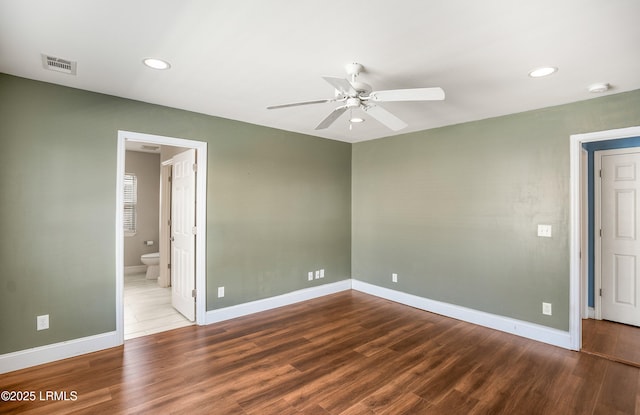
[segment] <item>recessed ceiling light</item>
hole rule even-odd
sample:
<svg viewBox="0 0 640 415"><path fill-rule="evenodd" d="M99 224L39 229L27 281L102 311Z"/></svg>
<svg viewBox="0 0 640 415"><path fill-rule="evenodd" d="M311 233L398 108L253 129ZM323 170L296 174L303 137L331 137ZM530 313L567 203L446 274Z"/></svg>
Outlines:
<svg viewBox="0 0 640 415"><path fill-rule="evenodd" d="M357 117L352 117L349 121L352 123L361 123L365 121L363 118Z"/></svg>
<svg viewBox="0 0 640 415"><path fill-rule="evenodd" d="M592 93L599 93L606 92L610 87L611 86L607 83L595 83L597 84L593 84L588 87L588 91Z"/></svg>
<svg viewBox="0 0 640 415"><path fill-rule="evenodd" d="M543 77L550 75L558 71L558 68L554 67L542 67L533 70L529 72L529 76L534 78Z"/></svg>
<svg viewBox="0 0 640 415"><path fill-rule="evenodd" d="M145 58L143 61L144 64L152 69L163 70L169 69L171 66L169 63L163 60L155 58Z"/></svg>

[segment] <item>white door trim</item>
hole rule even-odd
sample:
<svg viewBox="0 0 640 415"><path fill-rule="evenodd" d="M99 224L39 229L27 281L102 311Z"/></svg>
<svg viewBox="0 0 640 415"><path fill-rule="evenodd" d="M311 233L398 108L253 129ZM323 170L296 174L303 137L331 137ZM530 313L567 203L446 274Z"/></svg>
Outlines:
<svg viewBox="0 0 640 415"><path fill-rule="evenodd" d="M571 349L580 350L582 344L581 309L586 299L582 297L581 292L587 292L582 287L587 270L582 267L580 255L583 243L588 236L582 228L583 220L581 212L584 200L587 196L581 187L583 178L581 172L585 171L581 164L583 148L583 143L600 141L640 136L640 126L580 134L570 135L570 260L570 307L569 326Z"/></svg>
<svg viewBox="0 0 640 415"><path fill-rule="evenodd" d="M596 177L596 173L602 170L602 156L601 151L610 151L608 150L599 150L594 152L593 164L594 166L593 172L594 178L593 177L594 202L593 206L594 224L594 267L593 271L594 275L594 317L598 320L602 319L601 307L602 303L602 298L599 294L602 287L601 273L602 245L601 235L598 237L598 230L602 230L602 220L600 202L601 204L602 181Z"/></svg>
<svg viewBox="0 0 640 415"><path fill-rule="evenodd" d="M160 274L158 280L159 286L165 288L170 286L170 271L168 267L170 260L170 225L169 227L171 196L170 198L171 184L170 179L172 168L172 159L161 162L161 173L160 178L161 182L160 189L160 227L159 240L160 264Z"/></svg>
<svg viewBox="0 0 640 415"><path fill-rule="evenodd" d="M196 149L196 158L198 166L198 174L196 178L196 220L198 231L196 235L196 262L195 266L197 295L196 300L196 324L201 325L206 324L206 212L207 143L199 141L119 130L117 140L117 162L115 239L116 257L116 336L119 344L124 344L124 313L123 296L124 274L123 209L123 201L122 188L124 180L125 142L131 141Z"/></svg>

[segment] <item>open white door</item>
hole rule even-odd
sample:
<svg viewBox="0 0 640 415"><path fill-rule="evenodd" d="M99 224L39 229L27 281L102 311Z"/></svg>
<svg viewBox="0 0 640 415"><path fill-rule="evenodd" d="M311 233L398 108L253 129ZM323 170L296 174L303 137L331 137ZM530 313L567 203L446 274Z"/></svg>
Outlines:
<svg viewBox="0 0 640 415"><path fill-rule="evenodd" d="M600 295L600 310L601 318L622 323L640 326L640 290L638 278L638 270L640 255L640 225L638 219L640 215L640 151L631 148L624 150L611 150L596 152L596 159L600 158L601 177L600 182L600 225L601 229L600 246L600 266L601 280L600 293L596 292L596 296Z"/></svg>
<svg viewBox="0 0 640 415"><path fill-rule="evenodd" d="M196 198L196 149L191 149L173 156L173 166L171 198L171 231L172 235L171 258L172 306L191 321L195 320L195 243L196 225L195 220Z"/></svg>

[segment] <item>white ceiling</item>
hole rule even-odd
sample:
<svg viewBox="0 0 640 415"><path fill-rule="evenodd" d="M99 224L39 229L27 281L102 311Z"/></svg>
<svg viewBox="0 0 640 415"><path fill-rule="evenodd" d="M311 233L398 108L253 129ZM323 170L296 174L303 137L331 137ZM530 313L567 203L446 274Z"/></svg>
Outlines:
<svg viewBox="0 0 640 415"><path fill-rule="evenodd" d="M362 0L133 0L0 0L0 72L72 87L348 142L356 142L588 99L607 94L640 89L640 1L636 0ZM346 77L343 65L355 61L363 64L367 70L359 78L377 90L440 86L446 91L446 101L389 103L382 105L409 124L408 128L394 133L371 118L349 130L347 113L325 131L313 130L338 104L328 103L267 111L268 105L333 97L333 89L320 76ZM77 76L44 70L41 61L41 52L77 62ZM173 67L167 71L152 70L141 64L144 57L158 57L169 61ZM560 69L551 77L534 79L527 76L530 70L548 64ZM614 88L599 96L587 92L588 85L607 81Z"/></svg>

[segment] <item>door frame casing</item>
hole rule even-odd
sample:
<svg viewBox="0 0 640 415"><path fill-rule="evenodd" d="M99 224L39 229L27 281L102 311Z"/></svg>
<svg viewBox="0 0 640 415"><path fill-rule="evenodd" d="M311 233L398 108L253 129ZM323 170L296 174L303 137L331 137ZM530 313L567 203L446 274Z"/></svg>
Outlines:
<svg viewBox="0 0 640 415"><path fill-rule="evenodd" d="M580 350L582 343L582 318L587 318L586 307L587 302L586 291L583 287L587 284L588 272L581 257L581 253L588 254L585 248L588 237L588 231L585 231L583 214L584 206L587 196L584 186L585 170L582 144L590 142L601 141L633 137L640 135L640 126L631 127L580 134L570 135L570 268L570 304L569 327L571 349Z"/></svg>
<svg viewBox="0 0 640 415"><path fill-rule="evenodd" d="M161 162L160 185L160 225L159 236L160 268L159 285L165 288L170 286L171 277L169 268L170 262L170 232L171 196L171 183L170 178L172 170L172 158Z"/></svg>
<svg viewBox="0 0 640 415"><path fill-rule="evenodd" d="M196 291L196 324L201 325L206 324L206 212L207 197L206 192L207 168L207 143L199 141L120 130L118 130L117 143L116 209L115 220L115 251L116 268L115 277L116 299L116 336L118 344L124 344L124 266L123 195L121 190L124 182L126 141L142 142L152 144L196 149L196 161L198 165L198 171L196 177L196 224L197 228L196 241L195 277Z"/></svg>
<svg viewBox="0 0 640 415"><path fill-rule="evenodd" d="M593 200L594 235L593 239L594 245L594 249L593 253L594 257L593 281L594 293L594 318L598 320L602 319L601 307L602 305L602 298L599 294L602 284L601 260L602 256L602 241L596 230L602 230L601 201L602 182L598 172L602 169L601 151L612 151L610 150L599 150L594 152L593 161L594 168L593 171L593 189L594 193Z"/></svg>

